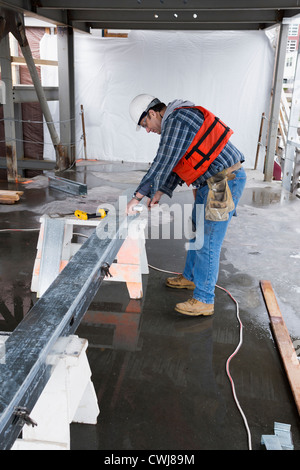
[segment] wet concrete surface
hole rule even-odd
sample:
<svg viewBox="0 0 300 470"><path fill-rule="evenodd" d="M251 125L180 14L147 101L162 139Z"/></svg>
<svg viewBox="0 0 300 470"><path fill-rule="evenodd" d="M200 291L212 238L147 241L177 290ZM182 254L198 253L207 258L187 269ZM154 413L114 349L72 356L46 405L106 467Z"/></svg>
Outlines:
<svg viewBox="0 0 300 470"><path fill-rule="evenodd" d="M226 361L237 347L239 340L239 326L236 314L236 305L226 292L216 288L215 315L204 318L186 318L174 310L175 304L191 297L190 291L168 289L165 285L166 273L150 268L149 275L143 275L143 300L130 300L124 283L104 282L93 300L76 333L89 341L88 356L100 411L97 425L71 424L71 450L131 451L138 450L246 450L248 446L245 425L234 401L230 382L225 369ZM290 423L295 450L300 450L299 417L279 353L270 328L269 319L259 283L263 278L271 281L283 316L298 354L300 347L300 251L299 244L300 222L299 213L300 201L283 191L279 182L264 183L256 173L248 171L248 180L236 217L232 218L222 250L218 285L228 290L238 302L243 329L243 344L236 356L231 359L230 368L239 401L248 421L254 450L263 450L261 434L273 434L274 422ZM0 233L0 331L12 331L30 309L36 299L30 288L33 265L35 260L40 216L44 213L66 213L73 208L74 198L48 187L46 179L42 177L31 185L23 185L24 195L17 207L0 206L0 229L11 229ZM91 198L85 201L87 207L116 198L119 193L140 178L148 165L102 163L83 165L63 176L86 183L90 191L98 189ZM163 270L181 272L184 266L186 252L183 239L147 236L146 246L149 265ZM168 204L192 204L192 191L182 189L163 201ZM10 231L19 228L30 228L36 231L20 232ZM3 181L0 189L16 189ZM112 171L115 175L115 182L110 181ZM171 213L171 235L174 223ZM114 195L108 193L114 187Z"/></svg>

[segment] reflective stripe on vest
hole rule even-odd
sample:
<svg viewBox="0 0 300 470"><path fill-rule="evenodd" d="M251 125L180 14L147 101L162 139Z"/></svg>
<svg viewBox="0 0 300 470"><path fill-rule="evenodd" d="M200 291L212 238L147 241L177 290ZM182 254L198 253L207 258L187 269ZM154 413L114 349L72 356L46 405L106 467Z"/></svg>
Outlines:
<svg viewBox="0 0 300 470"><path fill-rule="evenodd" d="M217 157L224 148L233 132L229 127L224 124L221 120L212 113L204 108L199 106L195 106L193 107L186 107L176 108L176 110L181 109L198 109L203 113L204 121L184 155L173 169L174 172L188 185L194 182L197 178L205 173L210 165Z"/></svg>

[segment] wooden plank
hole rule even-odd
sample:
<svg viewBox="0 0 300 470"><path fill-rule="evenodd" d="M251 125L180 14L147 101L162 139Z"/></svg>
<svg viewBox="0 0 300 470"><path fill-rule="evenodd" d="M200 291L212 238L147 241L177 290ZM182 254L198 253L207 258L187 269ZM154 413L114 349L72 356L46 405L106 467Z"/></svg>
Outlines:
<svg viewBox="0 0 300 470"><path fill-rule="evenodd" d="M23 193L22 191L16 191L4 190L0 190L0 203L3 204L13 204L18 201L19 201L20 197Z"/></svg>
<svg viewBox="0 0 300 470"><path fill-rule="evenodd" d="M18 196L23 195L23 191L6 190L0 190L0 195L11 196L20 195Z"/></svg>
<svg viewBox="0 0 300 470"><path fill-rule="evenodd" d="M17 201L10 199L12 198L8 198L0 197L0 204L13 204Z"/></svg>
<svg viewBox="0 0 300 470"><path fill-rule="evenodd" d="M260 283L269 315L272 329L284 366L292 391L299 415L300 415L300 366L298 358L282 315L270 281L262 280Z"/></svg>
<svg viewBox="0 0 300 470"><path fill-rule="evenodd" d="M110 32L106 29L104 29L104 37L115 37L128 38L128 33L112 33Z"/></svg>
<svg viewBox="0 0 300 470"><path fill-rule="evenodd" d="M50 66L58 66L58 61L49 60L43 59L34 59L34 61L35 65L39 66L43 65ZM11 61L13 65L27 65L26 61L24 57L11 56Z"/></svg>

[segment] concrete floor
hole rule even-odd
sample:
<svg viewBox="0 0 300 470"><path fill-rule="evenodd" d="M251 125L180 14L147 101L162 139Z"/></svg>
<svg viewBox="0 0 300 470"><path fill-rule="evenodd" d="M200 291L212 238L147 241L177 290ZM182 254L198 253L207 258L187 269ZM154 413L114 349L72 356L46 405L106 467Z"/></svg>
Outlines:
<svg viewBox="0 0 300 470"><path fill-rule="evenodd" d="M143 276L144 299L130 302L126 286L121 283L104 282L91 303L89 312L101 312L101 321L96 324L86 314L76 334L89 340L88 357L100 409L97 426L71 424L71 449L76 450L191 450L242 450L248 448L246 428L233 398L231 387L225 369L226 361L239 343L239 330L235 304L225 292L216 288L215 316L206 318L186 318L175 312L173 305L190 297L189 291L178 291L165 287L164 282L168 274L150 268L150 274ZM262 434L273 434L274 422L290 423L295 450L300 450L299 417L278 350L270 329L269 320L259 283L263 278L271 281L283 316L298 354L300 350L300 216L300 201L282 190L280 182L264 183L260 172L248 171L248 181L237 212L239 216L232 219L222 250L218 285L228 290L238 301L244 336L243 346L231 362L230 368L239 401L248 421L254 450L264 449L260 442ZM64 177L86 183L89 189L87 198L76 198L48 187L47 175L34 178L32 183L17 187L25 191L21 201L13 206L0 205L0 229L39 229L39 217L45 213L69 214L78 208L94 211L100 202L114 202L127 186L135 187L147 168L148 164L95 163L87 162L78 166L76 171L64 172ZM38 235L36 231L0 232L0 331L12 331L36 301L30 287ZM185 259L184 240L148 237L146 245L149 264L160 269L179 272L183 270ZM191 190L181 188L171 200L165 199L165 204L192 204ZM160 227L169 220L173 228L172 216L165 210L161 218L151 223ZM15 185L0 182L0 189L16 189Z"/></svg>

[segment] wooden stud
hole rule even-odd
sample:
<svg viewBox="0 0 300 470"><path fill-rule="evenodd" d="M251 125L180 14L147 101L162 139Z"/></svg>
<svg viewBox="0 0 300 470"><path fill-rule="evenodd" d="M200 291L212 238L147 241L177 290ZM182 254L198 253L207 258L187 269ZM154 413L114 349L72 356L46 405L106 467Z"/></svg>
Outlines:
<svg viewBox="0 0 300 470"><path fill-rule="evenodd" d="M257 168L259 153L261 142L262 133L264 120L265 118L265 113L262 113L260 128L259 132L259 136L258 140L256 156L254 169L256 170Z"/></svg>
<svg viewBox="0 0 300 470"><path fill-rule="evenodd" d="M108 37L123 38L128 38L128 33L111 33L107 31L109 30L105 29L104 30L104 37Z"/></svg>
<svg viewBox="0 0 300 470"><path fill-rule="evenodd" d="M277 344L292 391L299 414L300 416L300 366L299 361L288 331L279 308L276 297L275 295L270 281L262 280L260 283L270 318L272 330L276 340Z"/></svg>
<svg viewBox="0 0 300 470"><path fill-rule="evenodd" d="M13 204L18 201L23 194L23 192L21 191L4 190L0 190L0 204Z"/></svg>
<svg viewBox="0 0 300 470"><path fill-rule="evenodd" d="M86 141L85 125L84 116L84 109L82 104L81 107L81 111L82 127L83 136L84 148L84 153L85 161L87 158Z"/></svg>
<svg viewBox="0 0 300 470"><path fill-rule="evenodd" d="M34 59L34 61L35 65L40 66L40 65L53 66L58 66L58 61L43 59ZM12 65L23 65L28 66L24 57L11 56L11 59Z"/></svg>

